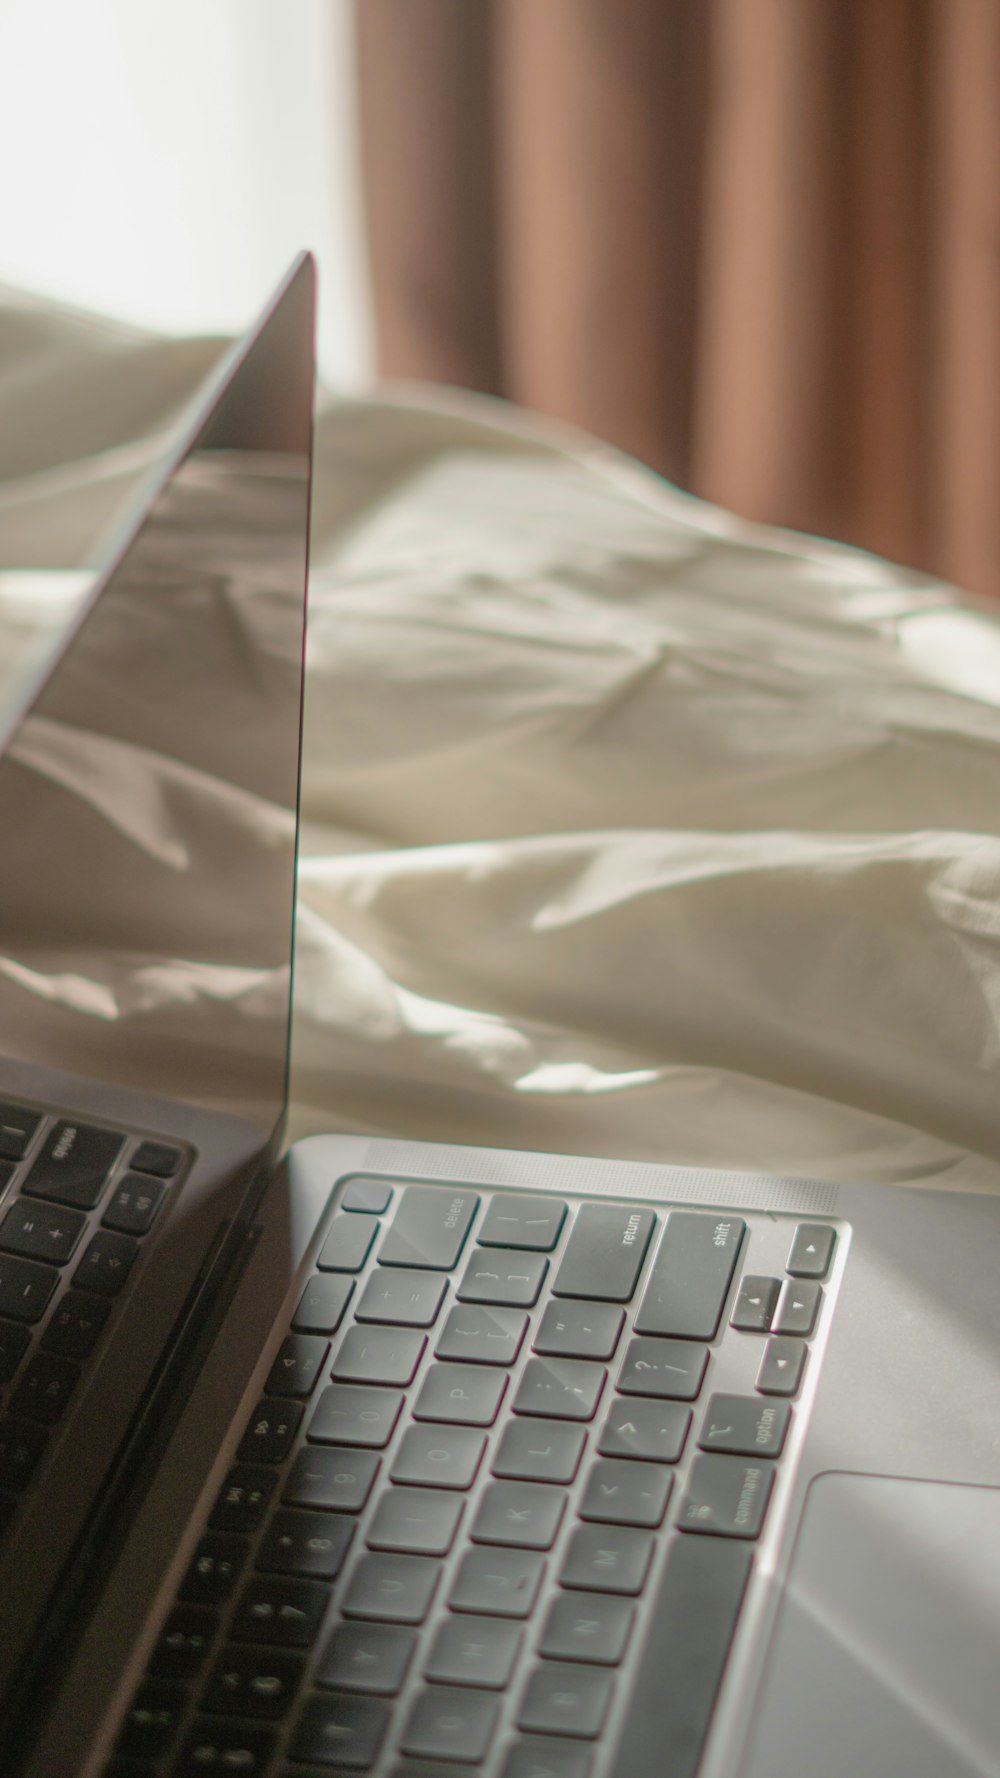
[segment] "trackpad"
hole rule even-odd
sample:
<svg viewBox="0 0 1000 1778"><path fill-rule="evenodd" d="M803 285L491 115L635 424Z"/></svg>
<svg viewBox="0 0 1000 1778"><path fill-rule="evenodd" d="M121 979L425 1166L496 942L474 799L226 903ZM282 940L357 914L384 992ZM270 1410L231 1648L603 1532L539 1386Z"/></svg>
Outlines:
<svg viewBox="0 0 1000 1778"><path fill-rule="evenodd" d="M835 1474L818 1477L811 1487L786 1593L765 1673L747 1761L740 1768L740 1778L893 1778L1000 1778L1000 1490L888 1478Z"/></svg>

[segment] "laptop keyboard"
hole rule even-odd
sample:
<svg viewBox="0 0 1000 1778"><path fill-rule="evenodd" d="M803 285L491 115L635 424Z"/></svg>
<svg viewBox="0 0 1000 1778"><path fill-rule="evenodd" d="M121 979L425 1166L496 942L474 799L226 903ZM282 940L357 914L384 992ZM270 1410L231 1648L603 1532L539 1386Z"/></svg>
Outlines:
<svg viewBox="0 0 1000 1778"><path fill-rule="evenodd" d="M83 1366L101 1338L115 1298L122 1292L146 1235L183 1166L182 1149L5 1102L0 1105L0 1192L5 1193L0 1221L0 1537L10 1527L44 1453L50 1434L78 1386Z"/></svg>
<svg viewBox="0 0 1000 1778"><path fill-rule="evenodd" d="M646 1769L652 1719L660 1769L689 1778L696 1770L816 1330L823 1324L834 1228L779 1218L355 1177L344 1183L309 1277L118 1737L108 1778L368 1774L383 1778L603 1778L614 1745L617 1775ZM764 1252L768 1270L746 1270Z"/></svg>

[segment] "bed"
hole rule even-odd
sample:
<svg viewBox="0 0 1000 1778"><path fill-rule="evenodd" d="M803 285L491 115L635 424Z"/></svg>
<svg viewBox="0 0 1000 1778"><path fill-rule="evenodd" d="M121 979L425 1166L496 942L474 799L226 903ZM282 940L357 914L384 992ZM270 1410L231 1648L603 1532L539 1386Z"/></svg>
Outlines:
<svg viewBox="0 0 1000 1778"><path fill-rule="evenodd" d="M866 1182L1000 1191L1000 614L916 573L826 542L751 525L682 493L609 449L493 401L423 387L346 400L324 393L318 413L290 1134L330 1128ZM86 570L221 342L166 339L9 293L0 310L0 658L7 672L66 611Z"/></svg>

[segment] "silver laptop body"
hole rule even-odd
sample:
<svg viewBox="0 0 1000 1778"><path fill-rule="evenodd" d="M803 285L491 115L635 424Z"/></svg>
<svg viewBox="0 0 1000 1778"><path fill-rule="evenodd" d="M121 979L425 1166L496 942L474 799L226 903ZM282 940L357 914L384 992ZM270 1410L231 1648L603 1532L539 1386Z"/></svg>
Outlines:
<svg viewBox="0 0 1000 1778"><path fill-rule="evenodd" d="M648 1165L331 1135L305 1140L279 1160L286 1084L311 437L313 266L304 258L213 382L80 620L11 721L0 769L0 829L6 838L0 941L0 1769L19 1778L182 1778L201 1773L290 1778L361 1772L392 1778L983 1778L1000 1773L1000 1311L995 1276L1000 1210L994 1198L767 1177L685 1169Z"/></svg>

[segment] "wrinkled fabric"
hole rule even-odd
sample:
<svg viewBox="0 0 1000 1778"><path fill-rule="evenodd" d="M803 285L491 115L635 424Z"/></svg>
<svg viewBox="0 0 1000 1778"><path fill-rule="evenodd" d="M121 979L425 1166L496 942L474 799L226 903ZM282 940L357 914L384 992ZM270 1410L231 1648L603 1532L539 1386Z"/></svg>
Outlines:
<svg viewBox="0 0 1000 1778"><path fill-rule="evenodd" d="M293 1040L292 1135L328 1128L891 1183L1000 1188L1000 619L942 586L854 551L749 525L681 494L611 452L491 402L415 390L352 403L323 399L318 428ZM58 430L75 387L115 354L115 328L99 323L100 355L86 331L48 308L33 317L36 469L7 444L0 496L0 566L43 568L94 559L109 517L107 461L149 466L156 428L204 369L206 342L147 342L158 388L134 334L128 334L130 404L110 389L92 449L77 427L62 459ZM11 661L32 623L30 599L0 577L0 658ZM0 310L0 414L17 355L6 351Z"/></svg>

